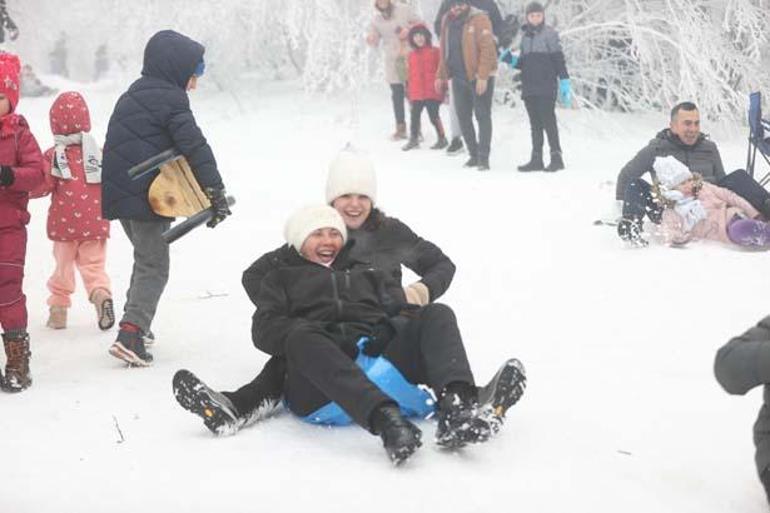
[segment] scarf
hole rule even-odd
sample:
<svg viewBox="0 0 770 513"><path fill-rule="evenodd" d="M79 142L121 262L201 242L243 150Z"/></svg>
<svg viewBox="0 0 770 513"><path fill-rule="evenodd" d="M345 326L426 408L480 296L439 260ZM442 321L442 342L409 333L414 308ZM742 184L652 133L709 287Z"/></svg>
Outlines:
<svg viewBox="0 0 770 513"><path fill-rule="evenodd" d="M68 135L54 135L55 147L54 165L51 172L54 177L66 180L70 180L73 178L66 155L66 147L71 145L82 144L83 164L85 174L86 182L90 184L101 184L102 152L95 140L89 133L82 132Z"/></svg>
<svg viewBox="0 0 770 513"><path fill-rule="evenodd" d="M675 203L673 209L681 217L686 232L690 232L696 224L707 217L707 213L700 200L692 196L686 196L681 192L677 190L663 191L665 198Z"/></svg>

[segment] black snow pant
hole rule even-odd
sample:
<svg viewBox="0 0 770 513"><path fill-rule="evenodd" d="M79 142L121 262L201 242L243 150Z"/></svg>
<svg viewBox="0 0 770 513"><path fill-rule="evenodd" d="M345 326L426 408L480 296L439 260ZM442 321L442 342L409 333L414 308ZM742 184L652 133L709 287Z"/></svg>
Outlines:
<svg viewBox="0 0 770 513"><path fill-rule="evenodd" d="M421 117L423 108L427 109L430 121L436 130L438 137L440 138L444 137L444 131L441 119L439 114L440 102L435 100L420 100L411 102L410 137L416 141L420 133Z"/></svg>
<svg viewBox="0 0 770 513"><path fill-rule="evenodd" d="M482 96L476 95L476 81L468 81L455 77L451 82L454 102L463 137L470 156L485 160L489 159L492 134L492 127L491 110L494 91L494 77L489 77L487 90ZM478 124L478 141L473 121L474 114Z"/></svg>
<svg viewBox="0 0 770 513"><path fill-rule="evenodd" d="M653 223L660 224L664 208L663 204L654 193L650 184L641 178L630 182L625 192L622 214L623 218L634 222L640 225L646 215Z"/></svg>
<svg viewBox="0 0 770 513"><path fill-rule="evenodd" d="M232 402L241 417L246 417L258 407L266 399L278 401L283 395L286 372L286 358L273 355L268 361L257 376L252 381L233 392L223 392Z"/></svg>
<svg viewBox="0 0 770 513"><path fill-rule="evenodd" d="M287 357L287 375L284 391L289 408L296 414L305 417L331 401L336 402L354 421L367 430L371 430L370 416L377 407L394 402L376 386L344 351L327 335L319 331L298 329L290 335L286 345ZM438 394L451 382L475 384L453 311L448 306L440 304L430 304L415 312L389 343L383 354L404 376L410 383L427 385Z"/></svg>
<svg viewBox="0 0 770 513"><path fill-rule="evenodd" d="M543 132L547 134L549 146L551 153L561 152L557 122L555 112L555 98L543 96L526 96L524 100L529 119L531 132L532 149L532 153L542 156L543 152L544 137Z"/></svg>
<svg viewBox="0 0 770 513"><path fill-rule="evenodd" d="M405 91L405 85L402 83L396 83L394 84L390 84L393 109L395 118L397 124L405 124L405 100L406 96Z"/></svg>

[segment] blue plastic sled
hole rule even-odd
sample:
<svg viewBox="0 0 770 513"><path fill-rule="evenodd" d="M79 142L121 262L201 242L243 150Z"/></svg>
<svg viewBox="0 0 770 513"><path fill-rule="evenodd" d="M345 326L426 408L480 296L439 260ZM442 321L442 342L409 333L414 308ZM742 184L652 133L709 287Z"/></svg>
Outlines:
<svg viewBox="0 0 770 513"><path fill-rule="evenodd" d="M383 357L371 357L364 355L362 350L369 338L363 337L358 342L359 353L355 361L364 371L369 379L373 382L386 394L399 404L402 413L406 416L425 418L435 411L435 401L433 397L428 391L408 382L397 368L390 361ZM314 424L341 426L351 424L352 420L337 403L331 402L301 419L305 421Z"/></svg>

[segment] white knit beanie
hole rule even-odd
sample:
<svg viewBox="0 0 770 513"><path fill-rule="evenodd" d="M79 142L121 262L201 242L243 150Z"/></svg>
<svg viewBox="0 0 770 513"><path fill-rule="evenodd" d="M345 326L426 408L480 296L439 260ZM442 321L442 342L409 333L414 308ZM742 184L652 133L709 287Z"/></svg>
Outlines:
<svg viewBox="0 0 770 513"><path fill-rule="evenodd" d="M333 208L327 205L315 205L304 207L293 213L289 218L284 229L284 236L287 243L299 252L304 242L313 231L323 228L334 228L342 234L343 242L347 241L347 231L343 220L338 212Z"/></svg>
<svg viewBox="0 0 770 513"><path fill-rule="evenodd" d="M377 185L375 169L372 160L350 150L342 150L331 163L329 167L326 190L326 198L327 204L331 204L336 198L348 194L366 195L375 205L377 193Z"/></svg>
<svg viewBox="0 0 770 513"><path fill-rule="evenodd" d="M656 157L653 165L658 181L668 189L673 189L693 176L687 166L672 156L666 157Z"/></svg>

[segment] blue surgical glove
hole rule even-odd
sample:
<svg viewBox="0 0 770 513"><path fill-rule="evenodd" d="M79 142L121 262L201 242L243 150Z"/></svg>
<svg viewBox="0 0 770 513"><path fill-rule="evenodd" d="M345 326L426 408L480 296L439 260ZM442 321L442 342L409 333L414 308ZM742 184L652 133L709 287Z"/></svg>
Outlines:
<svg viewBox="0 0 770 513"><path fill-rule="evenodd" d="M565 106L571 106L571 95L572 97L570 78L563 78L559 80L559 99L561 103Z"/></svg>
<svg viewBox="0 0 770 513"><path fill-rule="evenodd" d="M510 48L502 52L499 58L500 62L508 64L511 68L515 68L518 62L519 58L518 56L513 54Z"/></svg>

